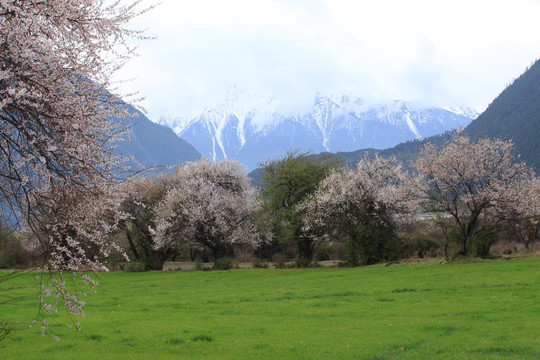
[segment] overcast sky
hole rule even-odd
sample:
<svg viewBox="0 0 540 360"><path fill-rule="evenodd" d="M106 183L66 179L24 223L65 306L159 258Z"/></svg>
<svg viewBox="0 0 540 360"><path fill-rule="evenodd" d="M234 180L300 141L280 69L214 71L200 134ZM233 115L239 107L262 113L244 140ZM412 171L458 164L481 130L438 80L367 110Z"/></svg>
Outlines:
<svg viewBox="0 0 540 360"><path fill-rule="evenodd" d="M439 106L486 106L515 78L540 55L540 0L444 0L162 0L161 4L147 14L133 21L133 27L148 28L147 34L158 38L140 43L139 57L132 60L119 74L120 79L134 78L123 91L138 90L146 99L141 103L152 120L162 116L189 116L198 104L210 104L231 86L253 93L269 95L280 101L295 104L299 110L309 106L316 92L323 93L345 91L372 101L387 99L398 99ZM148 5L159 1L144 0Z"/></svg>

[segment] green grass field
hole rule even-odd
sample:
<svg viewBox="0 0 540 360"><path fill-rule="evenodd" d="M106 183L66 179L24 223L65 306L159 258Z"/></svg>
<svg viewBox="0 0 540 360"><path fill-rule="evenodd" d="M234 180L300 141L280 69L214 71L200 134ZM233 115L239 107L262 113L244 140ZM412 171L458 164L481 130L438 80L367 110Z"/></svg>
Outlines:
<svg viewBox="0 0 540 360"><path fill-rule="evenodd" d="M464 264L426 265L350 268L285 269L264 269L200 272L109 273L104 275L97 293L87 297L87 319L81 321L85 336L67 327L67 320L61 315L50 318L53 331L62 338L58 343L50 336L43 337L39 326L12 332L0 345L0 359L325 359L540 359L540 260L499 260ZM12 304L0 306L0 319L26 321L33 319L38 311L38 298L32 297ZM10 286L34 290L37 285L31 274L10 282Z"/></svg>

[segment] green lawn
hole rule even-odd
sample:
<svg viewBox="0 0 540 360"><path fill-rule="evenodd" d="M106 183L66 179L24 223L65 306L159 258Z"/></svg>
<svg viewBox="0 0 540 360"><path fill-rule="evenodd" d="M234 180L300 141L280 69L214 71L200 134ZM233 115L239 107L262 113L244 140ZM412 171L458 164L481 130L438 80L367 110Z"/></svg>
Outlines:
<svg viewBox="0 0 540 360"><path fill-rule="evenodd" d="M62 316L51 317L52 328L62 340L58 342L49 336L43 337L39 326L14 332L0 344L0 359L325 359L540 359L540 260L501 260L465 264L398 266L378 266L358 268L270 269L199 272L108 273L104 275L97 293L87 297L87 318L81 322L85 336L66 326L67 322ZM38 311L37 299L33 297L10 305L0 305L0 319L31 320ZM35 290L36 282L29 274L10 283Z"/></svg>

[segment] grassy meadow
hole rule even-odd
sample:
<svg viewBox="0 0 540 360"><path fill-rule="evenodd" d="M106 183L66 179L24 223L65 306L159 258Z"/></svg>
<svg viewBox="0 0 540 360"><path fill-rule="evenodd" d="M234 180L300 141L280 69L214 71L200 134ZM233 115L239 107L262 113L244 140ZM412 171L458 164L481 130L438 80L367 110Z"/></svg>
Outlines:
<svg viewBox="0 0 540 360"><path fill-rule="evenodd" d="M52 329L62 339L56 342L50 335L43 337L39 326L14 331L0 343L0 359L325 359L540 359L540 260L520 259L457 264L422 263L409 266L398 265L355 268L263 269L221 271L190 271L131 273L118 272L103 274L98 292L87 297L86 318L81 321L84 335L67 327L68 321L63 314L48 317ZM33 296L9 305L0 305L0 320L30 321L36 316L39 306L37 298ZM14 292L35 291L38 285L30 273L9 282Z"/></svg>

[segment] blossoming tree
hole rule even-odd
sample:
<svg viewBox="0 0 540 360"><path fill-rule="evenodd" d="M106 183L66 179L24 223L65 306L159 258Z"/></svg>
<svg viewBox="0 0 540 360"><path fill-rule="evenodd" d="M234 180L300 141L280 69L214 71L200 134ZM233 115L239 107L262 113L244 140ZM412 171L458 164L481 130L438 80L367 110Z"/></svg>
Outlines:
<svg viewBox="0 0 540 360"><path fill-rule="evenodd" d="M538 240L538 236L540 232L540 178L536 177L532 177L523 180L518 185L511 189L510 195L512 200L503 213L510 226L511 233L515 235L519 241L523 242L527 250L531 250L534 242Z"/></svg>
<svg viewBox="0 0 540 360"><path fill-rule="evenodd" d="M457 133L440 148L432 144L426 144L414 166L419 176L417 186L427 213L442 214L450 218L459 234L459 252L464 255L475 252L479 255L486 255L494 238L493 234L502 219L500 215L513 202L517 201L512 189L519 186L520 182L531 176L527 164L516 161L512 142L499 140L482 139L475 143L461 133Z"/></svg>
<svg viewBox="0 0 540 360"><path fill-rule="evenodd" d="M169 246L154 247L155 241L152 231L155 227L155 209L163 199L169 186L170 179L165 174L151 178L147 177L139 177L127 180L122 188L127 194L121 204L121 210L128 216L118 223L119 232L115 235L125 237L130 251L130 257L135 260L144 263L146 269L151 270L162 270L164 262L173 254L173 248Z"/></svg>
<svg viewBox="0 0 540 360"><path fill-rule="evenodd" d="M260 240L253 222L256 209L255 192L250 184L249 179L238 162L227 160L215 163L205 160L191 162L182 167L178 168L171 180L170 188L162 201L155 210L155 236L156 248L173 245L180 248L210 249L214 259L232 255L237 246L256 246Z"/></svg>
<svg viewBox="0 0 540 360"><path fill-rule="evenodd" d="M105 270L98 257L87 257L84 243L95 245L103 256L107 255L104 233L108 226L97 216L109 207L114 213L115 201L111 194L121 167L122 158L113 155L114 143L126 133L121 121L113 121L127 115L118 96L111 93L111 76L132 55L133 49L126 43L129 37L142 37L142 33L126 28L126 23L142 12L136 9L138 2L124 6L119 2L75 0L5 0L0 2L0 200L3 209L11 209L38 240L46 256L45 269L51 272L91 270ZM45 293L62 299L72 313L83 315L82 303L74 292L69 291L62 280L51 276L43 288ZM47 311L57 311L54 305L45 305Z"/></svg>
<svg viewBox="0 0 540 360"><path fill-rule="evenodd" d="M352 259L353 263L360 261L364 263L373 263L396 255L396 249L390 249L397 245L396 228L396 222L399 216L410 209L411 192L409 187L405 186L407 177L406 173L402 171L401 165L394 158L386 159L376 156L373 160L365 156L359 160L355 169L337 169L332 171L321 183L316 191L302 205L302 211L306 214L303 221L303 230L318 242L327 241L331 239L347 241L351 247L356 248L360 259Z"/></svg>

